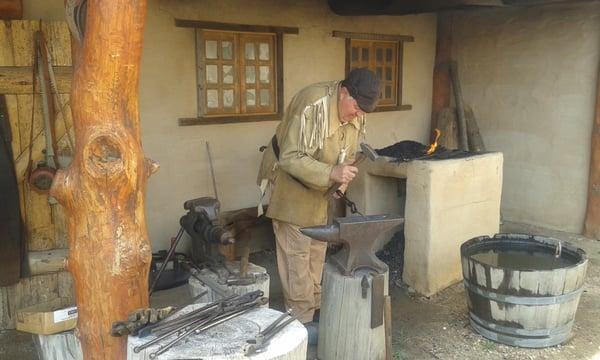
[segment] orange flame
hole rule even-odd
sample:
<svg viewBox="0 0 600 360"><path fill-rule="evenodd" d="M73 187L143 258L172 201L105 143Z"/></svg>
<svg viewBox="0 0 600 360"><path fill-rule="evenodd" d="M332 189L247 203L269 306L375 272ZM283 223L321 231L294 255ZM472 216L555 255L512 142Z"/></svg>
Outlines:
<svg viewBox="0 0 600 360"><path fill-rule="evenodd" d="M438 128L434 129L435 134L435 138L433 142L429 147L426 153L428 155L430 155L434 153L438 145L438 140L441 134L441 132Z"/></svg>

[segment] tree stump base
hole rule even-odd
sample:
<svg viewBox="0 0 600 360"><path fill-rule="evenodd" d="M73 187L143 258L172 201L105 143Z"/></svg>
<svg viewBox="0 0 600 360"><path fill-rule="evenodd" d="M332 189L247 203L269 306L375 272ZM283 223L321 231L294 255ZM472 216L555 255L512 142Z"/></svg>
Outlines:
<svg viewBox="0 0 600 360"><path fill-rule="evenodd" d="M50 335L33 335L34 337L39 359L42 360L83 360L83 356L80 342L74 334L74 330L67 331Z"/></svg>
<svg viewBox="0 0 600 360"><path fill-rule="evenodd" d="M228 285L224 284L219 286L225 291L228 291L234 294L241 295L257 290L262 290L264 293L263 297L269 297L270 278L265 268L248 262L248 276L255 276L256 282L249 285ZM223 297L211 288L207 286L193 276L188 279L188 287L192 296L197 296L203 292L207 291L206 295L196 301L209 303L219 300ZM219 275L216 273L208 269L203 269L200 273L201 276L210 278L215 283L219 283ZM231 272L239 270L239 261L234 261L232 262L227 262L226 268Z"/></svg>
<svg viewBox="0 0 600 360"><path fill-rule="evenodd" d="M246 358L243 350L247 340L254 338L258 333L278 318L282 313L271 309L263 308L258 308L208 330L200 334L195 334L184 340L159 356L159 360L190 359L214 360L241 359L264 360L305 360L307 349L307 332L304 326L298 321L294 321L283 329L273 337L265 351ZM127 360L145 360L150 359L150 354L155 352L161 344L167 344L172 338L166 339L137 353L133 351L134 347L141 345L155 338L151 336L141 338L130 336L128 340L127 353ZM191 304L181 311L182 315L206 304Z"/></svg>
<svg viewBox="0 0 600 360"><path fill-rule="evenodd" d="M371 329L371 310L373 283L372 270L356 270L353 277L345 276L332 264L326 263L324 269L320 318L318 336L318 359L323 360L386 360L385 333L384 323L375 328ZM364 299L361 284L364 275L370 283ZM383 297L388 295L388 271L385 271L384 276Z"/></svg>

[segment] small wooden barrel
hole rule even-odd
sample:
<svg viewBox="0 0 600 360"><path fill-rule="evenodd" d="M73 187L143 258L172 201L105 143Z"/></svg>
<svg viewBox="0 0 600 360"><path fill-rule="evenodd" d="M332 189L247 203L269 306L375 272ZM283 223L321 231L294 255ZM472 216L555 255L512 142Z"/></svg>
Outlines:
<svg viewBox="0 0 600 360"><path fill-rule="evenodd" d="M497 234L492 238L485 236L474 238L461 245L461 257L464 283L468 297L468 304L471 325L478 333L491 340L510 345L523 347L538 348L556 345L569 339L583 285L587 264L587 257L584 251L565 242L545 237L520 234Z"/></svg>
<svg viewBox="0 0 600 360"><path fill-rule="evenodd" d="M318 359L323 360L386 360L385 329L383 322L383 306L379 312L372 312L373 280L373 270L356 270L353 276L346 276L341 273L336 266L326 262L324 269L322 293L322 300L318 336ZM388 270L383 275L383 287L382 291L384 298L388 293ZM372 328L372 316L379 316L381 325ZM367 283L363 294L363 276L366 276Z"/></svg>

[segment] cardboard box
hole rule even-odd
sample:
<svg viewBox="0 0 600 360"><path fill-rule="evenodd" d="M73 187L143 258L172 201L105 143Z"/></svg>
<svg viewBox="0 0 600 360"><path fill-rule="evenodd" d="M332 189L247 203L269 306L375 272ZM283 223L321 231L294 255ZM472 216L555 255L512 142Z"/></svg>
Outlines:
<svg viewBox="0 0 600 360"><path fill-rule="evenodd" d="M17 310L16 330L37 334L49 335L72 329L76 326L77 320L77 308L71 304L64 298L58 298L51 301Z"/></svg>

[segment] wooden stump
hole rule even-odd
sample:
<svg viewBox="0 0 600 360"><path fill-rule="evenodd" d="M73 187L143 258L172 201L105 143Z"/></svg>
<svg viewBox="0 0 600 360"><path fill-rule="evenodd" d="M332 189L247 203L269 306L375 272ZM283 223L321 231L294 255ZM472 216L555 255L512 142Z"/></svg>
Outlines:
<svg viewBox="0 0 600 360"><path fill-rule="evenodd" d="M386 356L385 337L385 331L384 324L372 329L371 324L371 311L373 280L372 270L357 270L352 278L342 275L334 265L326 263L324 270L321 311L319 325L318 356L319 360L385 360ZM365 299L362 295L363 291L361 283L365 274L369 283ZM384 296L388 294L388 271L384 275Z"/></svg>
<svg viewBox="0 0 600 360"><path fill-rule="evenodd" d="M83 356L80 342L74 334L73 330L56 334L48 335L34 335L34 337L38 354L40 360L83 360Z"/></svg>
<svg viewBox="0 0 600 360"><path fill-rule="evenodd" d="M159 356L160 360L179 359L196 359L209 360L242 359L265 360L269 359L278 360L305 360L307 349L307 333L305 327L298 321L294 321L274 336L265 351L250 357L244 355L243 348L247 341L257 335L260 330L265 328L280 316L281 312L265 308L258 308L197 335L193 335ZM150 354L156 351L160 344L166 344L170 339L160 342L137 353L133 351L134 347L141 345L153 339L153 336L141 338L129 336L127 360L142 360L150 359ZM184 314L206 304L192 304L181 311Z"/></svg>
<svg viewBox="0 0 600 360"><path fill-rule="evenodd" d="M248 275L256 276L256 281L254 284L246 285L226 285L224 284L220 286L225 292L229 291L230 293L240 295L248 293L257 290L262 290L264 293L263 297L269 297L269 292L270 278L265 268L248 262ZM194 277L190 277L188 281L188 287L192 296L196 296L204 291L208 291L206 295L196 301L203 302L212 302L223 298L220 294L204 284ZM207 269L205 269L200 272L201 277L207 277L215 283L218 283L219 277L217 273ZM227 262L227 268L231 271L239 269L239 261Z"/></svg>

